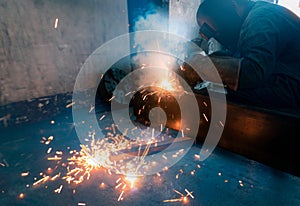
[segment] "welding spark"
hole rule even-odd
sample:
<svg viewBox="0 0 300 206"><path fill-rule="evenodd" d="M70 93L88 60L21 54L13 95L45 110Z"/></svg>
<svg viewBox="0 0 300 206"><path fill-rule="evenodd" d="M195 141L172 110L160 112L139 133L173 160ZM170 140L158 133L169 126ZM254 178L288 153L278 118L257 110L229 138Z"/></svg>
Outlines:
<svg viewBox="0 0 300 206"><path fill-rule="evenodd" d="M123 200L123 197L122 197L124 193L124 192L123 190L119 196L117 201Z"/></svg>
<svg viewBox="0 0 300 206"><path fill-rule="evenodd" d="M95 106L91 105L90 108L89 113L90 113L94 110Z"/></svg>
<svg viewBox="0 0 300 206"><path fill-rule="evenodd" d="M54 28L57 29L58 25L58 23L59 19L57 17L54 22Z"/></svg>
<svg viewBox="0 0 300 206"><path fill-rule="evenodd" d="M194 199L194 196L191 194L194 192L191 192L186 189L185 188L185 192L188 194L185 195L180 192L177 190L173 189L174 192L180 195L180 198L169 199L162 201L165 202L170 202L168 203L177 202L183 202L184 204L188 203L188 198L189 196Z"/></svg>
<svg viewBox="0 0 300 206"><path fill-rule="evenodd" d="M205 117L206 122L208 122L208 119L205 113L203 113L204 119Z"/></svg>
<svg viewBox="0 0 300 206"><path fill-rule="evenodd" d="M19 199L24 199L25 198L25 194L24 193L20 193L18 196Z"/></svg>
<svg viewBox="0 0 300 206"><path fill-rule="evenodd" d="M60 185L60 187L54 190L55 193L60 194L62 190L63 186L64 185Z"/></svg>
<svg viewBox="0 0 300 206"><path fill-rule="evenodd" d="M116 96L112 96L109 100L110 101L112 101L115 97Z"/></svg>
<svg viewBox="0 0 300 206"><path fill-rule="evenodd" d="M127 175L125 179L130 183L130 187L133 188L134 186L135 180L136 182L136 177L134 176L129 176Z"/></svg>
<svg viewBox="0 0 300 206"><path fill-rule="evenodd" d="M43 183L47 182L50 178L50 176L46 176L41 179L33 183L33 186Z"/></svg>
<svg viewBox="0 0 300 206"><path fill-rule="evenodd" d="M68 108L72 107L75 103L76 102L72 102L68 104L67 103L66 108Z"/></svg>
<svg viewBox="0 0 300 206"><path fill-rule="evenodd" d="M47 154L50 154L52 150L51 146L49 149L48 147Z"/></svg>
<svg viewBox="0 0 300 206"><path fill-rule="evenodd" d="M171 82L167 80L164 80L160 83L160 87L169 91L173 91L174 89L174 88Z"/></svg>
<svg viewBox="0 0 300 206"><path fill-rule="evenodd" d="M102 115L99 120L102 121L105 117L105 115Z"/></svg>
<svg viewBox="0 0 300 206"><path fill-rule="evenodd" d="M57 166L43 174L40 180L35 179L33 186L41 185L49 181L54 181L59 178L74 186L82 183L90 179L92 174L96 171L101 169L109 175L113 172L120 175L116 181L115 189L120 193L116 201L122 201L126 192L139 186L138 176L143 176L147 169L151 169L155 162L148 162L146 156L151 155L152 148L157 147L158 143L168 140L173 137L166 135L156 137L154 129L149 131L143 130L138 138L134 140L125 137L126 133L136 132L137 127L125 132L125 134L119 134L118 125L112 123L111 127L104 128L106 132L106 137L101 139L96 138L95 132L89 132L88 136L85 138L87 145L80 145L81 150L71 150L68 146L68 156L66 159L62 151L52 151L52 147L48 147L47 154L53 153L47 160L56 162ZM175 79L163 80L161 83L161 88L174 92L179 91ZM191 192L185 189L186 195L174 190L181 197L176 199L166 200L163 202L181 202L186 203L189 197L194 198ZM53 135L47 138L43 136L41 143L46 144L50 144L54 139ZM148 95L156 95L163 97L163 91L154 91L143 96L143 99L146 99ZM59 187L53 191L58 194L62 193L63 185L59 185ZM185 151L181 149L171 157L176 157ZM105 185L102 181L98 188L104 189ZM66 108L72 107L75 103L74 101L66 106ZM167 161L168 157L163 153L162 158ZM88 112L92 112L95 108L91 106ZM99 119L100 121L104 119L106 115L102 115ZM55 172L61 165L64 171L59 170ZM164 167L163 171L168 171L169 167ZM162 132L164 128L161 123L160 130ZM184 137L184 130L181 130L182 137ZM113 95L110 101L116 97ZM162 176L158 172L157 176ZM168 132L168 127L165 131ZM131 153L128 156L127 152Z"/></svg>
<svg viewBox="0 0 300 206"><path fill-rule="evenodd" d="M21 176L24 177L29 175L29 172L25 172L21 173Z"/></svg>

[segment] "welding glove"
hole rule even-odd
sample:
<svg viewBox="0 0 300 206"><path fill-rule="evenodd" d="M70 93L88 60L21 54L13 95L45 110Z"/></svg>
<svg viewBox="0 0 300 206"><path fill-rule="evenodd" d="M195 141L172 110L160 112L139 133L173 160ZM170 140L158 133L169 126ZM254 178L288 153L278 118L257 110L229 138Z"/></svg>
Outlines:
<svg viewBox="0 0 300 206"><path fill-rule="evenodd" d="M231 57L227 56L218 56L214 55L208 56L204 56L199 53L195 53L190 56L182 66L181 69L181 74L186 81L192 86L194 86L200 81L209 81L213 82L220 83L220 78L226 86L232 90L236 91L238 87L239 73L240 69L241 59Z"/></svg>

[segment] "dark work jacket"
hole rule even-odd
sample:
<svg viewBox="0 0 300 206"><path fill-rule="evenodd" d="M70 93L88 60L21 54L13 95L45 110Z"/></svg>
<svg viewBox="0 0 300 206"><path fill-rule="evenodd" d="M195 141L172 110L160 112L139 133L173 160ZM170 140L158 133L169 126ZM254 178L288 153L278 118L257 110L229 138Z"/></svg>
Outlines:
<svg viewBox="0 0 300 206"><path fill-rule="evenodd" d="M259 89L270 86L279 97L281 94L294 101L300 100L300 91L296 91L300 88L300 19L295 14L283 7L273 4L265 2L256 2L249 12L242 26L238 43L238 49L240 56L242 59L239 78L238 90ZM278 78L282 78L285 80L278 80Z"/></svg>

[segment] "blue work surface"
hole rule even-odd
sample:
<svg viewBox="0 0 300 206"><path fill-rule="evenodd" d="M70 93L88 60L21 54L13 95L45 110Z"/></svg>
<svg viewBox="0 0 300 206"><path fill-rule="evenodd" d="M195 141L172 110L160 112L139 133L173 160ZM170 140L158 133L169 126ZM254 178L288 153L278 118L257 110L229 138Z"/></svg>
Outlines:
<svg viewBox="0 0 300 206"><path fill-rule="evenodd" d="M42 122L1 129L0 134L0 205L107 205L201 205L205 206L214 205L300 205L300 178L280 171L227 151L217 148L209 158L202 162L196 159L202 145L194 145L184 157L173 166L157 174L138 178L133 188L128 188L121 194L120 175L114 174L109 174L103 169L90 171L90 177L79 184L69 184L62 178L66 172L66 165L63 164L72 150L80 150L79 144L70 112ZM61 161L51 161L47 159L61 153L65 155ZM45 177L44 181L38 181ZM185 200L182 196L186 196Z"/></svg>

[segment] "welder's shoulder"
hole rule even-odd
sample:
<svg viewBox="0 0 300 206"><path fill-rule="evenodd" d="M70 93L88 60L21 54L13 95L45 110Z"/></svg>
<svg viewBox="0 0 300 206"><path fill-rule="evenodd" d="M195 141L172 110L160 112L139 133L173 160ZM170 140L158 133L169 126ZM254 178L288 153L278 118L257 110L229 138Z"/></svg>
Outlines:
<svg viewBox="0 0 300 206"><path fill-rule="evenodd" d="M275 10L275 13L278 9L277 5L274 5L267 2L261 1L257 1L251 9L249 13L249 15L253 15L254 14L259 15L263 15L263 13L265 14L264 15L268 14L266 13L263 12L269 11L267 12L269 13L273 13Z"/></svg>
<svg viewBox="0 0 300 206"><path fill-rule="evenodd" d="M239 39L245 41L255 40L258 35L263 39L270 36L278 40L282 43L289 41L295 38L300 35L300 25L299 18L294 14L290 11L284 7L273 4L266 2L260 1L255 3L245 20L242 26L240 36L244 38Z"/></svg>
<svg viewBox="0 0 300 206"><path fill-rule="evenodd" d="M261 1L257 1L250 11L248 16L247 19L256 20L259 22L264 19L269 20L276 22L285 21L287 20L296 24L299 24L299 17L290 10L282 6L275 4L267 2Z"/></svg>

